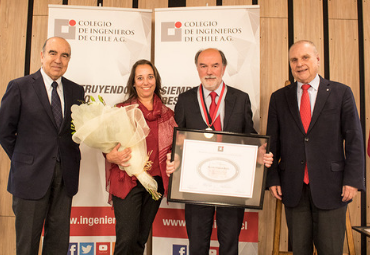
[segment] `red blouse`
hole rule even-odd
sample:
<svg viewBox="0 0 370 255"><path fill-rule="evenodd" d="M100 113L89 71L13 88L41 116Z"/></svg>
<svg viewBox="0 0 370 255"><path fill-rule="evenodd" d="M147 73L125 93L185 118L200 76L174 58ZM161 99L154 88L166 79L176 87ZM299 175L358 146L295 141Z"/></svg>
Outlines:
<svg viewBox="0 0 370 255"><path fill-rule="evenodd" d="M176 124L173 117L173 111L164 106L158 97L155 97L153 110L150 111L142 104L138 101L134 103L139 103L139 108L143 113L145 119L150 129L149 135L146 137L147 149L149 159L152 163L152 168L147 172L152 176L161 176L163 180L165 190L167 191L168 179L167 175L165 173L165 162L160 163L159 139L158 135L159 131L159 120L161 120L164 107L166 110L166 117L170 113L167 129L172 130ZM109 202L111 202L111 195L124 199L133 187L137 186L137 179L135 176L129 177L126 172L119 169L118 165L110 163L106 159L106 174L107 190L109 193ZM122 107L128 104L119 104L118 107ZM170 148L165 153L170 152Z"/></svg>

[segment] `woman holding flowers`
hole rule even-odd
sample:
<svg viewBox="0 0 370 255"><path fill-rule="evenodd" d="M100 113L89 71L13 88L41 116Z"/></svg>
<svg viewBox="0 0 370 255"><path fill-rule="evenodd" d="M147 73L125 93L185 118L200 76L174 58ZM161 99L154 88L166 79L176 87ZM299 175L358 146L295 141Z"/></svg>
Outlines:
<svg viewBox="0 0 370 255"><path fill-rule="evenodd" d="M134 255L143 254L146 242L148 238L150 230L162 198L155 198L147 191L134 175L130 177L125 171L119 169L129 166L129 162L127 162L131 157L131 151L129 147L119 152L120 143L113 150L106 155L106 179L110 200L113 204L114 211L116 219L116 242L114 255ZM168 178L166 174L166 154L170 152L172 143L173 129L176 125L173 111L163 104L161 98L161 78L156 68L150 61L144 60L139 60L133 65L130 76L127 83L127 87L129 96L126 101L117 105L119 107L135 104L139 105L138 107L142 112L150 131L146 139L147 150L149 158L150 168L148 172L155 180L158 185L158 192L164 195L166 194L168 185Z"/></svg>

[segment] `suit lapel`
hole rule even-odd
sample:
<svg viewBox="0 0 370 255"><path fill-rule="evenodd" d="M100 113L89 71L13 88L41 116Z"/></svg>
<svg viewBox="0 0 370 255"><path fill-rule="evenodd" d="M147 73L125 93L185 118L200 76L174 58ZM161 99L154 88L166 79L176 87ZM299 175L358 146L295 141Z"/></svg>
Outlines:
<svg viewBox="0 0 370 255"><path fill-rule="evenodd" d="M320 82L314 108L313 113L309 127L307 132L310 132L318 118L326 102L331 90L330 84L327 80L323 79L320 75Z"/></svg>
<svg viewBox="0 0 370 255"><path fill-rule="evenodd" d="M224 126L223 130L227 130L228 125L230 117L231 116L234 109L235 104L236 100L236 97L232 90L228 87L227 92L225 98L225 111L224 122Z"/></svg>
<svg viewBox="0 0 370 255"><path fill-rule="evenodd" d="M286 98L289 108L290 112L293 117L293 118L297 125L300 129L303 134L305 134L305 129L304 131L303 125L301 120L299 111L298 107L297 94L297 82L296 82L291 86L286 87L288 88L285 93Z"/></svg>
<svg viewBox="0 0 370 255"><path fill-rule="evenodd" d="M55 127L57 127L51 108L50 102L46 91L45 86L40 70L38 71L32 75L32 77L34 80L34 82L32 84L37 95L39 99L47 114L53 123Z"/></svg>

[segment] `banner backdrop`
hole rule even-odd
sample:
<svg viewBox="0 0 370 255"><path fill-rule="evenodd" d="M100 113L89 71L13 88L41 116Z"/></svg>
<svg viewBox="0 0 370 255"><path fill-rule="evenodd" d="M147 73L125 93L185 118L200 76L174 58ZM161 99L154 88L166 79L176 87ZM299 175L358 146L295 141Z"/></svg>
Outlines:
<svg viewBox="0 0 370 255"><path fill-rule="evenodd" d="M84 87L87 101L90 95L96 98L100 94L110 106L124 100L126 83L132 66L139 59L150 59L151 47L151 34L152 10L70 6L62 5L49 5L48 37L59 36L66 38L70 44L72 49L71 59L65 77L71 79ZM109 255L113 252L115 237L115 222L114 213L111 207L107 202L108 194L105 189L105 174L104 159L101 152L90 148L82 144L81 149L82 156L80 181L78 194L74 197L71 215L71 233L69 255Z"/></svg>
<svg viewBox="0 0 370 255"><path fill-rule="evenodd" d="M199 85L200 81L194 61L194 56L198 50L210 47L217 48L224 52L228 62L224 77L225 83L248 93L251 100L255 130L259 130L260 76L260 12L258 6L223 6L221 7L155 9L155 63L162 78L163 97L169 107L174 108L179 94ZM163 201L153 225L153 255L173 254L171 255L188 255L188 243L185 225L183 204L167 203ZM258 212L245 212L244 222L239 241L239 254L258 254ZM218 244L215 230L212 236L210 255L218 255ZM214 230L218 227L214 225Z"/></svg>

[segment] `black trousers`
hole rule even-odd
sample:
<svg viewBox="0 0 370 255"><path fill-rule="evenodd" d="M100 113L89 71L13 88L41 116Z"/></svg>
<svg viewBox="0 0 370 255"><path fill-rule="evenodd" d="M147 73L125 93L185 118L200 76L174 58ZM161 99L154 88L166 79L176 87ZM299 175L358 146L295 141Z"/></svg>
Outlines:
<svg viewBox="0 0 370 255"><path fill-rule="evenodd" d="M63 255L67 254L69 245L70 217L72 198L67 195L62 179L62 175L60 167L60 163L56 163L53 180L45 196L39 200L31 200L23 199L13 196L13 211L15 215L16 245L17 255L38 255L40 238L43 226L44 224L44 237L42 255Z"/></svg>
<svg viewBox="0 0 370 255"><path fill-rule="evenodd" d="M161 199L156 201L151 196L144 188L138 180L137 185L131 190L125 199L122 199L114 196L112 197L115 216L116 218L116 241L114 255L142 255L155 217L161 202ZM156 176L154 177L158 184L158 191L162 194L164 193L163 182L161 177Z"/></svg>
<svg viewBox="0 0 370 255"><path fill-rule="evenodd" d="M312 199L309 185L304 184L304 185L301 199L297 207L285 207L286 217L289 233L289 240L292 245L294 255L312 255L314 243L319 255L339 255L343 254L343 245L346 226L346 214L347 206L345 206L331 210L323 210L316 207L313 202Z"/></svg>
<svg viewBox="0 0 370 255"><path fill-rule="evenodd" d="M244 216L244 208L220 207L208 206L189 204L185 204L185 216L187 232L189 240L189 250L191 255L208 255L210 247L210 239L212 231L212 227L214 226L214 214L216 210L217 237L220 245L219 250L220 255L238 255L238 246L239 238Z"/></svg>

